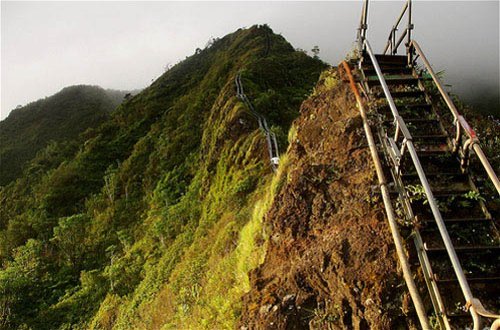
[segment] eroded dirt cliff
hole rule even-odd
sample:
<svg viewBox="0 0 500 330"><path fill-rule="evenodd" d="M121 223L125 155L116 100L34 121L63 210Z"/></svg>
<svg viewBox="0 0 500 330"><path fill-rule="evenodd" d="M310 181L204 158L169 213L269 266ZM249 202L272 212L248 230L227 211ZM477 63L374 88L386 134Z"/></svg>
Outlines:
<svg viewBox="0 0 500 330"><path fill-rule="evenodd" d="M379 195L375 172L366 142L361 119L348 85L339 80L336 68L323 74L313 94L301 107L301 116L293 123L297 133L292 133L287 157L289 166L283 180L283 185L266 218L269 234L269 242L264 263L251 274L251 290L244 298L244 308L240 323L240 329L394 329L411 327L411 303L405 292L405 286L399 271L395 252Z"/></svg>

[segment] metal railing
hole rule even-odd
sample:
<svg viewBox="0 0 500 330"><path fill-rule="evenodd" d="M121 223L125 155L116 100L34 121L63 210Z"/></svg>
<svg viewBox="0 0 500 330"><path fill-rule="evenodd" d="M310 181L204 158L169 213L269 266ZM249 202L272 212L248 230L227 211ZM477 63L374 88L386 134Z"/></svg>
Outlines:
<svg viewBox="0 0 500 330"><path fill-rule="evenodd" d="M403 137L400 148L397 151L401 159L407 150L411 158L419 179L424 190L427 201L429 205L452 266L454 272L462 292L467 303L471 305L470 312L474 321L475 329L479 329L480 319L472 303L477 300L473 296L468 283L444 222L435 198L421 164L412 140L412 137L402 117L400 116L377 60L367 39L364 39L364 48L369 56L377 75L395 122L396 127L395 136L393 140L397 143L401 135Z"/></svg>
<svg viewBox="0 0 500 330"><path fill-rule="evenodd" d="M471 149L473 150L479 159L482 165L496 189L498 194L500 194L500 182L496 174L481 148L479 140L475 132L467 122L464 117L460 114L451 98L444 88L442 83L434 71L419 45L415 40L411 40L409 45L408 52L412 54L415 53L417 56L409 63L414 67L416 67L416 61L420 58L424 65L425 69L431 77L445 103L447 106L453 117L453 124L455 127L456 133L453 139L453 152L460 152L462 159L462 166L466 167L470 158L469 154ZM465 136L465 142L463 142L463 136Z"/></svg>
<svg viewBox="0 0 500 330"><path fill-rule="evenodd" d="M416 67L416 61L420 58L440 93L453 116L453 124L456 130L455 138L453 140L453 152L461 151L462 165L466 169L470 158L470 150L472 149L476 154L500 196L500 182L496 174L481 148L477 135L465 119L458 111L451 98L444 88L440 80L433 70L430 64L418 43L410 37L414 27L412 20L412 0L407 0L404 5L395 23L391 29L383 54L387 54L389 50L391 55L397 54L399 46L406 37L406 54L408 58L408 64L413 67ZM363 41L366 39L366 26L368 7L368 1L365 0L363 6L363 12L359 30L364 33L358 35L358 40ZM397 34L399 26L406 14L407 18L407 25L398 39ZM467 136L464 143L462 138L463 135Z"/></svg>
<svg viewBox="0 0 500 330"><path fill-rule="evenodd" d="M361 53L363 49L363 42L366 38L366 34L368 26L367 24L368 12L368 0L364 0L362 10L358 31L357 33L358 49Z"/></svg>
<svg viewBox="0 0 500 330"><path fill-rule="evenodd" d="M384 49L383 54L386 54L389 49L391 55L397 54L398 48L405 38L407 41L405 45L408 49L411 39L411 33L414 27L412 20L412 0L407 0L401 12L391 30L389 35L388 40ZM406 14L407 18L407 25L403 32L399 38L397 38L397 32L399 28L399 25Z"/></svg>
<svg viewBox="0 0 500 330"><path fill-rule="evenodd" d="M454 248L426 176L421 165L409 131L403 119L399 114L375 55L366 37L368 5L368 0L364 0L360 24L358 30L358 47L361 58L367 53L370 58L394 119L395 129L394 139L388 138L388 149L393 151L397 171L399 171L399 162L406 151L409 153L425 193L426 198L437 226L460 287L472 317L475 330L480 329L481 325L481 317L496 318L492 325L492 329L499 325L499 316L486 310L478 299L473 296ZM396 55L399 47L406 37L406 54L408 58L408 65L415 69L415 64L418 58L422 60L425 68L431 77L453 116L456 134L452 142L454 152L461 154L461 162L464 169L468 165L469 153L471 149L475 152L495 187L500 195L500 184L495 173L480 147L476 134L464 118L459 113L439 79L432 69L428 61L417 42L411 39L411 34L414 27L412 23L412 0L407 0L401 12L391 30L383 54L390 50L390 55ZM431 285L436 292L432 303L442 311L442 302L437 289ZM398 27L406 14L408 22L402 34L397 38ZM423 266L428 265L425 252L422 257L424 262ZM402 137L401 147L398 147L398 140ZM445 321L444 326L449 329L449 324ZM462 138L464 134L466 138L464 144Z"/></svg>
<svg viewBox="0 0 500 330"><path fill-rule="evenodd" d="M255 110L252 104L244 92L243 85L241 81L241 74L239 73L235 76L235 81L237 97L245 104L248 109L250 113L258 122L259 128L264 132L266 139L271 166L274 172L276 171L279 164L279 152L278 145L275 133L270 130L268 126L267 121L265 117Z"/></svg>
<svg viewBox="0 0 500 330"><path fill-rule="evenodd" d="M348 64L344 61L342 65L348 77L351 88L355 96L363 122L363 126L366 134L371 155L374 162L384 205L386 211L390 229L395 244L397 255L402 268L403 276L411 296L419 320L423 330L431 329L420 294L413 278L413 276L401 235L398 228L394 209L393 209L388 187L381 162L376 148L376 144L370 127L368 123L367 115L360 95Z"/></svg>

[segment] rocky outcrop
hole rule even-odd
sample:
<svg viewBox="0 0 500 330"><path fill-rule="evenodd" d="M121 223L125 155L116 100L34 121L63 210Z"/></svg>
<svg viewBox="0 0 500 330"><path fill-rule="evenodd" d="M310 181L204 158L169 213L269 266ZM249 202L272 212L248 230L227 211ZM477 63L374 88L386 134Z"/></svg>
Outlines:
<svg viewBox="0 0 500 330"><path fill-rule="evenodd" d="M291 138L288 154L290 164L286 179L266 218L270 233L265 262L251 274L251 291L245 296L244 309L240 322L240 329L392 329L412 327L412 318L408 317L410 301L405 292L405 284L398 270L396 255L385 218L372 162L362 126L362 121L348 86L338 79L337 69L333 69L323 75L311 97L302 104L300 117L293 123L297 131Z"/></svg>

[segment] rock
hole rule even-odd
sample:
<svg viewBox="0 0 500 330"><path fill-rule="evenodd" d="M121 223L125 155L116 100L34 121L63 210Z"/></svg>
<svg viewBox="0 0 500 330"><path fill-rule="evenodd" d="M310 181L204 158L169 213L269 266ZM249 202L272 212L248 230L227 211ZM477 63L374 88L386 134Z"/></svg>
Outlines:
<svg viewBox="0 0 500 330"><path fill-rule="evenodd" d="M367 299L366 300L364 304L366 306L368 306L374 303L373 299L369 298Z"/></svg>
<svg viewBox="0 0 500 330"><path fill-rule="evenodd" d="M270 309L271 311L272 305L273 304L266 304L268 305L264 305L260 307L259 312L262 315L269 313Z"/></svg>
<svg viewBox="0 0 500 330"><path fill-rule="evenodd" d="M296 295L294 294L289 294L285 296L282 301L282 304L285 306L292 304L294 304L294 302Z"/></svg>

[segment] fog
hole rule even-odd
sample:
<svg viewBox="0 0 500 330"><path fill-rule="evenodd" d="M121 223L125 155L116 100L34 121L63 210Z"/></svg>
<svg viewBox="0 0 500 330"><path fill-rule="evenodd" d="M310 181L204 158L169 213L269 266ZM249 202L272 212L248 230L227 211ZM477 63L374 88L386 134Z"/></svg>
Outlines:
<svg viewBox="0 0 500 330"><path fill-rule="evenodd" d="M280 33L291 42L294 47L309 50L317 44L320 49L320 58L333 65L339 63L353 46L361 9L361 1L303 2L1 2L1 119L5 118L13 108L55 93L67 85L92 84L108 88L128 90L146 87L156 78L164 72L164 68L192 54L197 47L203 48L211 37L221 37L241 27L267 23L276 33ZM414 34L436 70L445 70L445 83L452 85L451 90L484 108L487 103L489 112L499 112L499 1L451 1L441 2L416 0L414 4ZM368 38L376 50L382 50L391 26L404 3L400 1L374 1L370 3Z"/></svg>

